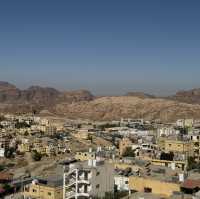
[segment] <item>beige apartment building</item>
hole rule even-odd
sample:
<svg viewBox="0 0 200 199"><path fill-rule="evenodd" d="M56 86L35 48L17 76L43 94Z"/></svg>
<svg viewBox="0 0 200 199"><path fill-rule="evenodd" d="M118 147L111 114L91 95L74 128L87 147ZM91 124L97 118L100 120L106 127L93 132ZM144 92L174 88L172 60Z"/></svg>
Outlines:
<svg viewBox="0 0 200 199"><path fill-rule="evenodd" d="M193 134L193 136L192 134L190 138L191 142L191 147L193 150L193 157L195 157L195 159L199 161L200 159L200 135L197 135Z"/></svg>
<svg viewBox="0 0 200 199"><path fill-rule="evenodd" d="M141 177L132 176L130 177L129 178L129 186L130 190L132 190L140 192L145 192L154 194L163 195L167 197L169 197L174 194L172 193L175 192L180 192L180 184L178 183L161 181L161 180L151 178Z"/></svg>
<svg viewBox="0 0 200 199"><path fill-rule="evenodd" d="M75 159L81 161L92 160L96 159L96 155L95 152L77 152L75 156Z"/></svg>
<svg viewBox="0 0 200 199"><path fill-rule="evenodd" d="M186 158L190 156L195 158L198 161L200 161L200 135L196 134L192 134L191 136L190 134L190 139L188 140L182 141L184 140L174 140L166 138L163 138L159 140L159 148L163 151L168 152L172 151L171 152L182 154L185 155Z"/></svg>
<svg viewBox="0 0 200 199"><path fill-rule="evenodd" d="M18 151L22 153L30 152L31 150L31 144L29 143L21 143L23 144L19 144L18 147Z"/></svg>
<svg viewBox="0 0 200 199"><path fill-rule="evenodd" d="M175 152L185 154L192 155L193 153L192 154L191 142L189 141L172 140L165 140L165 152Z"/></svg>
<svg viewBox="0 0 200 199"><path fill-rule="evenodd" d="M63 187L61 186L51 185L38 183L37 181L33 181L32 184L25 186L23 195L25 199L33 198L42 199L62 199L63 195Z"/></svg>

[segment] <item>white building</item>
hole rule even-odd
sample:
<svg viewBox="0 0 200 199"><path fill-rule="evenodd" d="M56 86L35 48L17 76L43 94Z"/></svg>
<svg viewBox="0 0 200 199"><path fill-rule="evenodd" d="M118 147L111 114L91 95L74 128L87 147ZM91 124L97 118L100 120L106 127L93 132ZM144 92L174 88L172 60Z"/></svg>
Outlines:
<svg viewBox="0 0 200 199"><path fill-rule="evenodd" d="M4 157L5 155L5 149L4 148L0 148L0 157Z"/></svg>
<svg viewBox="0 0 200 199"><path fill-rule="evenodd" d="M159 128L158 131L158 135L161 136L167 136L180 134L178 133L181 131L177 130L176 130L172 127L161 127L163 128Z"/></svg>
<svg viewBox="0 0 200 199"><path fill-rule="evenodd" d="M104 197L107 192L114 192L114 169L112 165L101 160L90 160L87 162L79 162L74 164L70 164L68 172L65 172L64 175L63 199L73 199L86 198L101 197L99 198Z"/></svg>
<svg viewBox="0 0 200 199"><path fill-rule="evenodd" d="M129 191L129 178L124 176L115 176L114 178L115 184L117 188L118 191Z"/></svg>
<svg viewBox="0 0 200 199"><path fill-rule="evenodd" d="M143 143L140 148L144 151L150 152L156 150L157 148L157 146L153 144L149 143Z"/></svg>

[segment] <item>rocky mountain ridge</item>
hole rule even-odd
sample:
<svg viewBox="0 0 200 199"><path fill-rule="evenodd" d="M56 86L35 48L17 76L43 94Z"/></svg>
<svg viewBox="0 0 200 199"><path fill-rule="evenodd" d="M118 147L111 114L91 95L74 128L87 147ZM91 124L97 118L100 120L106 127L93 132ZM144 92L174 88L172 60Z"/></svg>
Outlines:
<svg viewBox="0 0 200 199"><path fill-rule="evenodd" d="M175 95L167 97L170 99L178 101L187 103L192 104L200 104L200 88L195 88L197 89L193 89L186 91L178 91Z"/></svg>
<svg viewBox="0 0 200 199"><path fill-rule="evenodd" d="M25 90L21 90L16 87L13 85L7 82L0 82L0 103L28 104L36 104L44 106L54 105L61 102L66 102L70 103L80 101L88 101L93 99L94 98L92 94L88 91L84 90L72 91L68 91L62 92L57 90L53 88L48 87L32 86Z"/></svg>
<svg viewBox="0 0 200 199"><path fill-rule="evenodd" d="M96 120L112 120L119 119L122 117L126 118L130 117L135 118L156 119L160 119L164 121L173 121L179 118L193 118L200 119L200 89L194 89L190 91L183 91L179 92L175 95L164 98L160 98L155 96L139 92L131 92L124 96L119 96L111 97L113 96L95 97L88 90L70 91L66 91L62 92L55 89L47 87L33 86L25 90L20 90L13 85L6 82L0 82L0 112L13 113L21 113L34 112L41 113L47 112L51 114L64 116L70 118L80 118Z"/></svg>

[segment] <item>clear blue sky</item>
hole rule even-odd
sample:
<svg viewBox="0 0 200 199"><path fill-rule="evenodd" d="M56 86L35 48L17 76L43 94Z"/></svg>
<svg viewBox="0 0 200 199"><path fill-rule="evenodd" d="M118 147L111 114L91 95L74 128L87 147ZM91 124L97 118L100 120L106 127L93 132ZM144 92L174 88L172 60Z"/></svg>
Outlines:
<svg viewBox="0 0 200 199"><path fill-rule="evenodd" d="M64 90L84 88L90 90L96 94L121 94L131 90L138 90L163 95L170 94L179 89L187 89L200 86L200 1L196 0L123 0L57 0L7 0L0 2L0 80L5 80L15 84L21 88L25 88L33 84L35 85L50 86Z"/></svg>

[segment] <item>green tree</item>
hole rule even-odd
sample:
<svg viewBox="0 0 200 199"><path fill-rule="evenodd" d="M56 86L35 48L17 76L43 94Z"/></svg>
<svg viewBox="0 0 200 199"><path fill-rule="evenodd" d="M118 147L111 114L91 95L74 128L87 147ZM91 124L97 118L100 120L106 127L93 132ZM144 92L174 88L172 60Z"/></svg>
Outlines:
<svg viewBox="0 0 200 199"><path fill-rule="evenodd" d="M187 168L188 172L190 170L196 169L200 170L200 162L196 162L194 157L188 157L188 164Z"/></svg>
<svg viewBox="0 0 200 199"><path fill-rule="evenodd" d="M29 135L28 131L25 131L24 136L28 136Z"/></svg>
<svg viewBox="0 0 200 199"><path fill-rule="evenodd" d="M135 157L135 154L131 147L127 147L123 154L123 157Z"/></svg>
<svg viewBox="0 0 200 199"><path fill-rule="evenodd" d="M6 168L5 167L4 165L0 165L0 171L2 171Z"/></svg>
<svg viewBox="0 0 200 199"><path fill-rule="evenodd" d="M30 125L25 122L18 122L15 124L15 128L19 129L22 128L30 128Z"/></svg>
<svg viewBox="0 0 200 199"><path fill-rule="evenodd" d="M37 152L38 151L33 151L32 153L32 157L34 161L40 161L42 158L42 154Z"/></svg>
<svg viewBox="0 0 200 199"><path fill-rule="evenodd" d="M4 189L6 194L9 194L13 192L14 190L14 188L9 184L4 184L3 186L3 190Z"/></svg>
<svg viewBox="0 0 200 199"><path fill-rule="evenodd" d="M0 122L5 120L6 118L2 115L0 115Z"/></svg>
<svg viewBox="0 0 200 199"><path fill-rule="evenodd" d="M5 152L5 157L8 158L14 158L14 154L15 150L12 146L12 148L6 149Z"/></svg>

